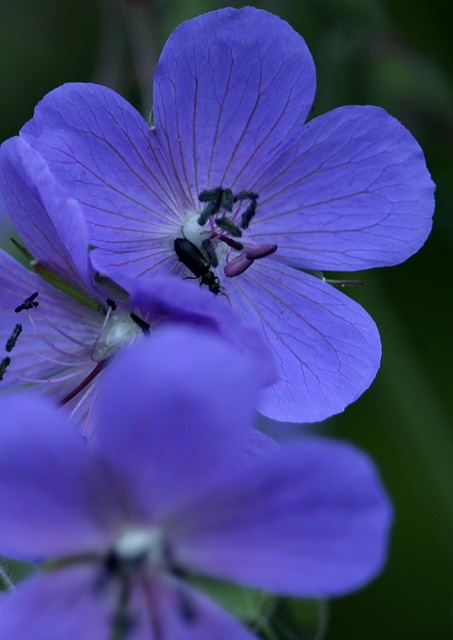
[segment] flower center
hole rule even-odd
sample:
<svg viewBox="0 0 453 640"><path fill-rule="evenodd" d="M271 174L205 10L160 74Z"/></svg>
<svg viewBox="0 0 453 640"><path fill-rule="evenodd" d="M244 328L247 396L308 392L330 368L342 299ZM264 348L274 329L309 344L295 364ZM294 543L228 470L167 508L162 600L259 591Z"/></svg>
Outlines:
<svg viewBox="0 0 453 640"><path fill-rule="evenodd" d="M73 314L69 310L75 302L68 299L68 311L49 306L49 297L44 297L45 304L40 304L39 293L35 292L15 308L15 313L25 316L20 323L16 323L5 345L6 355L0 362L0 381L6 376L16 383L44 385L45 392L53 396L61 406L76 400L72 407L72 415L92 396L93 388L92 382L103 369L115 352L149 330L149 325L123 306L119 307L112 300L108 300L103 311L100 304L98 310L81 305L72 308ZM88 423L89 413L84 405Z"/></svg>
<svg viewBox="0 0 453 640"><path fill-rule="evenodd" d="M259 194L249 190L243 190L235 194L228 188L217 187L212 189L206 189L199 194L198 199L204 206L201 212L189 212L182 228L183 238L176 238L174 245L175 251L178 258L196 278L200 278L200 284L206 284L212 293L217 294L221 291L219 279L215 271L222 262L224 275L229 278L238 276L249 268L255 260L271 255L278 249L276 244L257 245L251 237L244 238L243 232L247 231L257 209Z"/></svg>

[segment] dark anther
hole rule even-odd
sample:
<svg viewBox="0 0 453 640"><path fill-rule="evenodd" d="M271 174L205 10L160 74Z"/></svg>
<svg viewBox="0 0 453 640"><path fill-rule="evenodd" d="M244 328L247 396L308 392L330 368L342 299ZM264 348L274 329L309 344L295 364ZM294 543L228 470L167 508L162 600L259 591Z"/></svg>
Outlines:
<svg viewBox="0 0 453 640"><path fill-rule="evenodd" d="M246 252L246 257L250 260L255 260L260 259L266 257L275 253L278 248L276 244L264 244L266 245L261 245L254 248Z"/></svg>
<svg viewBox="0 0 453 640"><path fill-rule="evenodd" d="M116 310L117 306L114 300L113 300L109 298L109 299L106 300L107 305L112 309L112 311Z"/></svg>
<svg viewBox="0 0 453 640"><path fill-rule="evenodd" d="M259 196L260 195L252 191L244 190L239 192L234 196L234 202L236 202L242 200L248 200L246 199L254 200L258 199Z"/></svg>
<svg viewBox="0 0 453 640"><path fill-rule="evenodd" d="M227 236L226 236L221 235L218 239L237 251L240 251L244 249L243 244Z"/></svg>
<svg viewBox="0 0 453 640"><path fill-rule="evenodd" d="M11 361L10 357L6 356L8 357L3 358L0 363L0 381L2 381L7 368L10 365Z"/></svg>
<svg viewBox="0 0 453 640"><path fill-rule="evenodd" d="M232 211L234 202L234 198L231 189L225 189L222 194L220 205L220 207L230 212Z"/></svg>
<svg viewBox="0 0 453 640"><path fill-rule="evenodd" d="M208 238L202 241L201 246L202 251L206 257L209 264L214 268L218 266L218 259L212 241Z"/></svg>
<svg viewBox="0 0 453 640"><path fill-rule="evenodd" d="M186 593L182 588L178 593L179 607L179 613L181 618L185 623L190 624L194 622L197 617L198 613L192 598L191 599L190 594Z"/></svg>
<svg viewBox="0 0 453 640"><path fill-rule="evenodd" d="M134 313L130 313L130 316L133 321L137 324L142 331L145 336L148 336L150 333L150 324L145 321L139 317L139 316Z"/></svg>
<svg viewBox="0 0 453 640"><path fill-rule="evenodd" d="M243 230L247 229L250 223L256 212L256 208L257 204L256 199L252 199L250 203L245 211L241 216L241 223L240 225Z"/></svg>
<svg viewBox="0 0 453 640"><path fill-rule="evenodd" d="M6 343L5 348L7 352L11 352L14 347L15 347L17 340L20 335L22 331L22 325L18 323L19 324L16 324L11 334Z"/></svg>
<svg viewBox="0 0 453 640"><path fill-rule="evenodd" d="M205 202L208 204L206 206L200 214L198 218L198 223L201 227L206 223L211 216L219 212L222 200L223 192L224 190L220 187L216 187L218 188L205 190L199 194L198 198L200 202Z"/></svg>
<svg viewBox="0 0 453 640"><path fill-rule="evenodd" d="M27 310L38 307L39 303L35 301L37 297L39 294L38 292L34 292L34 293L24 300L24 302L17 307L15 309L15 313L18 313L23 310Z"/></svg>
<svg viewBox="0 0 453 640"><path fill-rule="evenodd" d="M225 217L220 217L215 220L217 226L221 228L224 231L235 237L241 237L242 233L241 229L235 225L232 221Z"/></svg>
<svg viewBox="0 0 453 640"><path fill-rule="evenodd" d="M198 200L201 202L211 202L216 203L217 201L220 205L221 197L222 199L223 190L220 186L216 188L203 190L198 196Z"/></svg>

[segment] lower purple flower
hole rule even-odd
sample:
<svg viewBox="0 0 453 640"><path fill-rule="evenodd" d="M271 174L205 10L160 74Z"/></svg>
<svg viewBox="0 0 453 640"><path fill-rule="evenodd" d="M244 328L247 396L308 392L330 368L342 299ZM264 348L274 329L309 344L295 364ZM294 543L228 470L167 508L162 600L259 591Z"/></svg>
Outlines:
<svg viewBox="0 0 453 640"><path fill-rule="evenodd" d="M245 463L242 454L255 434L252 428L260 377L254 359L238 358L222 340L182 327L161 329L144 342L121 351L103 375L95 417L97 428L89 447L66 422L65 414L36 396L9 397L1 399L2 425L0 436L0 553L8 557L43 563L45 571L23 583L0 600L0 637L4 640L71 640L122 637L132 640L182 638L252 639L254 635L191 584L190 576L208 576L279 594L314 597L341 594L365 585L380 570L385 559L391 508L371 461L350 445L310 438L281 448L272 448Z"/></svg>

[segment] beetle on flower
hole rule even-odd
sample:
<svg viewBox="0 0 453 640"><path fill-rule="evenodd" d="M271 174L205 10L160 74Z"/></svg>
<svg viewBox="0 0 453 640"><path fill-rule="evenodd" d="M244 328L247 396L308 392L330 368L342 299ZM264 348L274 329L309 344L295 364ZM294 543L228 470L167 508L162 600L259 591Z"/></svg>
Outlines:
<svg viewBox="0 0 453 640"><path fill-rule="evenodd" d="M207 262L212 295L223 292L233 307L264 334L273 350L279 370L279 382L261 398L261 411L275 420L316 421L341 411L370 385L380 364L380 340L374 322L360 306L322 279L304 271L352 271L401 263L421 247L431 228L434 188L420 147L404 126L378 107L347 105L306 122L315 94L315 65L303 39L284 21L267 12L247 7L238 10L229 8L202 15L179 26L166 43L154 74L153 128L126 101L109 89L91 84L67 84L46 95L19 136L45 158L53 174L80 203L86 218L94 266L126 289L148 274L173 272L193 277L175 253L175 241L181 238L195 245Z"/></svg>

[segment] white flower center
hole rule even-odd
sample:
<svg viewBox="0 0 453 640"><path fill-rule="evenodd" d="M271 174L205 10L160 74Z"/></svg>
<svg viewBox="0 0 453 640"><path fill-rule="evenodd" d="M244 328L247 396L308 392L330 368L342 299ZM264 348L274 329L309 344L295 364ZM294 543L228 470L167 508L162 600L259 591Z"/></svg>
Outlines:
<svg viewBox="0 0 453 640"><path fill-rule="evenodd" d="M121 560L127 561L142 557L145 558L154 565L162 565L165 558L163 537L160 529L155 528L139 529L132 528L126 530L122 533L115 546L115 551Z"/></svg>
<svg viewBox="0 0 453 640"><path fill-rule="evenodd" d="M94 352L94 359L99 362L114 353L126 344L133 342L137 336L142 334L142 331L136 322L130 316L126 311L119 309L111 313L107 326L104 331L102 336L99 341Z"/></svg>

